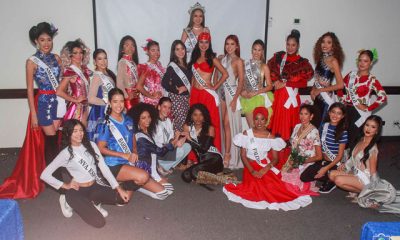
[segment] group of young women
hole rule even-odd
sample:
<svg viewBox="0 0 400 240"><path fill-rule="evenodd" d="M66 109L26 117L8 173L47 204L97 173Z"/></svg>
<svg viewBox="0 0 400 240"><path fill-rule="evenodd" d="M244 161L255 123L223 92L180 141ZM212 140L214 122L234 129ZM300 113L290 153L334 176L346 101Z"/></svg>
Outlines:
<svg viewBox="0 0 400 240"><path fill-rule="evenodd" d="M30 113L26 138L14 173L0 188L0 197L29 198L36 196L43 188L38 177L56 189L61 189L60 202L64 216L71 217L73 210L92 226L103 227L107 213L100 204L126 204L132 196L133 191L139 191L155 199L163 200L174 192L174 187L164 177L182 163L182 179L187 182L195 180L199 171L219 173L226 167L233 169L244 167L242 184L227 184L223 190L230 200L241 203L246 207L291 210L311 204L310 196L331 191L335 185L354 193L362 191L371 176L376 176L377 152L376 142L382 129L382 120L370 112L387 100L385 92L377 79L369 71L376 59L371 51L363 49L358 56L357 69L342 78L341 71L344 55L338 39L334 33L329 32L320 37L314 47L315 72L308 60L299 55L300 33L294 29L286 40L286 51L277 52L265 63L265 43L257 39L252 46L252 59L246 60L240 59L240 45L237 35L227 35L223 55L217 57L212 48L210 30L205 26L204 7L197 3L189 9L190 21L180 40L175 40L171 47L170 62L165 69L160 61L160 45L149 38L144 49L148 56L148 62L139 64L137 43L133 37L127 35L121 39L119 47L117 76L108 67L107 52L97 48L93 54L94 72L88 68L90 49L79 39L66 43L61 52L61 57L51 52L56 29L45 21L31 28L28 35L38 51L26 62L28 100ZM314 75L315 82L310 95L315 105L301 105L299 92ZM346 146L352 149L349 161L341 165ZM250 129L244 131L241 118L243 113ZM57 131L62 128L62 140L59 148ZM370 98L373 91L379 97L371 104ZM34 98L34 81L40 90ZM323 183L318 189L315 184L317 180ZM295 165L300 155L304 161ZM21 170L30 174L20 175Z"/></svg>

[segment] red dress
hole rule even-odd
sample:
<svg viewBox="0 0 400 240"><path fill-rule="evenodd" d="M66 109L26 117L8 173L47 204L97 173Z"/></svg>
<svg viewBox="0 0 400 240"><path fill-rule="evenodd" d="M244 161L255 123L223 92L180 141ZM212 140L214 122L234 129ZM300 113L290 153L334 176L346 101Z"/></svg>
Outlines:
<svg viewBox="0 0 400 240"><path fill-rule="evenodd" d="M277 210L281 209L285 211L294 210L304 207L312 202L311 196L297 194L290 191L286 188L285 184L281 179L281 175L278 169L274 168L274 167L270 170L260 179L253 176L245 166L243 173L242 183L236 185L232 184L228 184L224 186L223 191L227 196L230 201L240 203L246 207L257 209L266 209ZM268 153L271 149L278 151L282 150L286 144L281 138L270 139L264 138L254 138L254 143L251 143L249 135L252 135L252 129L247 130L248 136L241 133L235 136L233 140L235 145L246 149L246 155L250 164L255 171L259 170L269 162ZM261 165L254 160L255 158L253 151L251 151L256 147L260 158L265 157L265 158L261 160Z"/></svg>
<svg viewBox="0 0 400 240"><path fill-rule="evenodd" d="M190 93L190 106L195 105L193 104L199 103L204 104L208 110L210 114L211 119L211 123L215 130L214 146L221 152L221 135L220 118L219 109L217 105L213 96L204 89L199 89L193 86ZM205 62L199 63L195 63L193 68L199 69L203 72L212 73L215 67L211 67Z"/></svg>
<svg viewBox="0 0 400 240"><path fill-rule="evenodd" d="M285 87L274 91L273 113L269 127L273 134L279 134L285 141L289 140L294 127L300 122L299 118L300 96L298 93L298 88L307 88L307 83L312 77L314 72L308 60L298 55L293 55L287 56L286 62L280 74L280 66L286 53L282 51L274 54L274 55L268 62L268 66L270 69L271 78L272 82L284 79L288 80Z"/></svg>

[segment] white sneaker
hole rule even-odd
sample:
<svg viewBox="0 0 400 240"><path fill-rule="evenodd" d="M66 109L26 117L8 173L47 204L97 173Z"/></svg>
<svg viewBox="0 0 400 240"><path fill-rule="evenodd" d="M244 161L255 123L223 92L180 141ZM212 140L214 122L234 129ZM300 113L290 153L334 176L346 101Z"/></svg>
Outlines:
<svg viewBox="0 0 400 240"><path fill-rule="evenodd" d="M94 204L94 205L99 212L101 213L104 218L106 218L108 215L108 211L101 207L101 203L97 205Z"/></svg>
<svg viewBox="0 0 400 240"><path fill-rule="evenodd" d="M70 207L66 201L65 194L61 194L59 200L62 212L65 217L68 218L72 217L73 213L73 209Z"/></svg>

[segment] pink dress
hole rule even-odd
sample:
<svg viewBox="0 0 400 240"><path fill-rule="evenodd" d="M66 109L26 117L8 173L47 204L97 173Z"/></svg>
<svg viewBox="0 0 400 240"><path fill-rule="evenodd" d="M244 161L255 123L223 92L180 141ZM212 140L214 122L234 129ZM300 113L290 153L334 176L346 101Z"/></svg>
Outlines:
<svg viewBox="0 0 400 240"><path fill-rule="evenodd" d="M88 87L83 79L81 79L79 75L70 67L66 67L63 74L63 77L76 77L76 81L74 83L70 82L69 86L69 90L72 97L77 98L80 96L85 96L87 99L88 93ZM71 119L76 119L82 121L82 120L87 121L83 118L88 110L88 102L86 101L82 103L69 102L67 106L67 110L64 116L64 121ZM85 66L82 66L82 72L88 82L89 80L89 76L91 75L91 71Z"/></svg>
<svg viewBox="0 0 400 240"><path fill-rule="evenodd" d="M144 88L151 94L155 93L156 92L162 92L163 94L163 89L161 84L162 78L165 73L165 69L161 64L159 61L155 64L148 63L140 64L138 66L138 74L141 75L147 72L147 75L144 81ZM154 105L155 106L158 104L159 98L155 99L149 98L145 96L141 95L140 100L142 102Z"/></svg>

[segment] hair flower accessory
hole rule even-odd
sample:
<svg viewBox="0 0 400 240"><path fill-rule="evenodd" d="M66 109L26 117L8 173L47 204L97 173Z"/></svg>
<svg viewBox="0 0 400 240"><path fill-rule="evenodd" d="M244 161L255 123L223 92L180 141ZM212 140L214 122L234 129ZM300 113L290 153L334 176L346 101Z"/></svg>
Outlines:
<svg viewBox="0 0 400 240"><path fill-rule="evenodd" d="M147 52L148 50L147 45L148 43L154 41L150 38L147 38L146 40L146 44L145 44L141 46L144 51Z"/></svg>
<svg viewBox="0 0 400 240"><path fill-rule="evenodd" d="M53 23L51 23L50 26L50 28L53 34L54 34L58 31L58 27L57 29Z"/></svg>

